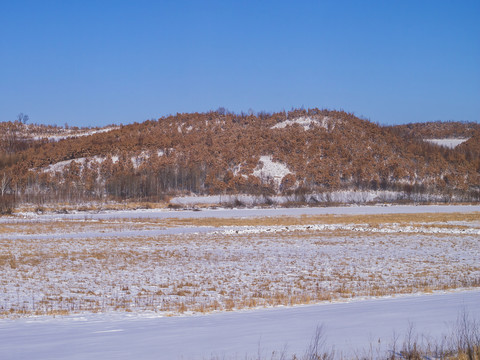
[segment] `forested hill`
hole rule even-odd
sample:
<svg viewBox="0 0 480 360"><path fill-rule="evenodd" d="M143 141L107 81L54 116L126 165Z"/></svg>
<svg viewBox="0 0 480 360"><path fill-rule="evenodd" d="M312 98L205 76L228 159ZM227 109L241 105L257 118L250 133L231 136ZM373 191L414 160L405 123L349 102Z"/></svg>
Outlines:
<svg viewBox="0 0 480 360"><path fill-rule="evenodd" d="M406 137L414 137L422 139L453 139L451 138L467 139L471 138L476 132L480 131L480 124L472 122L459 122L449 121L445 122L437 121L435 122L415 123L393 126L394 130L399 134Z"/></svg>
<svg viewBox="0 0 480 360"><path fill-rule="evenodd" d="M341 190L391 190L412 193L444 194L462 199L478 199L480 190L479 131L475 124L468 130L460 129L463 123L451 123L441 135L447 138L461 136L469 140L453 149L446 148L425 142L415 129L424 129L424 125L413 125L406 129L399 127L383 127L345 112L311 109L269 114L235 114L222 111L203 113L179 114L124 126L113 126L103 129L78 129L65 135L65 128L50 131L49 136L39 136L45 129L17 123L3 123L0 147L0 180L5 179L2 194L15 194L17 201L80 201L106 198L159 200L166 195L185 194L233 194L244 193L256 195L326 193Z"/></svg>

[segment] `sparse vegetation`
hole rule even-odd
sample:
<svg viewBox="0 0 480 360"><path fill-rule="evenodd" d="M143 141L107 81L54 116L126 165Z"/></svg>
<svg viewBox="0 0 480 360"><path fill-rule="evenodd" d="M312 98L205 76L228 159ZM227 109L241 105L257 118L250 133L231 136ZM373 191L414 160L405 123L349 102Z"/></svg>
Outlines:
<svg viewBox="0 0 480 360"><path fill-rule="evenodd" d="M261 348L255 356L246 355L241 359L250 360L434 360L480 360L480 323L474 319L470 319L467 313L463 312L459 316L453 329L446 329L449 333L441 340L431 340L415 332L413 324L409 326L402 338L394 337L388 345L386 350L381 348L376 344L371 344L369 349L355 349L350 355L346 355L341 352L335 350L334 344L328 344L326 333L322 326L318 326L312 338L309 346L303 355L288 354L286 350L274 351L267 356L261 356ZM211 357L210 360L233 360L238 358L220 357Z"/></svg>
<svg viewBox="0 0 480 360"><path fill-rule="evenodd" d="M117 311L150 311L168 314L238 310L238 309L335 301L364 296L379 296L473 287L480 287L480 272L478 238L479 213L462 214L422 214L420 220L417 215L337 216L317 216L222 219L218 218L177 219L97 219L87 216L83 219L33 221L14 219L0 223L0 288L3 292L0 312L3 317L28 316L34 314L51 315L65 313ZM185 228L197 229L194 234L177 232Z"/></svg>

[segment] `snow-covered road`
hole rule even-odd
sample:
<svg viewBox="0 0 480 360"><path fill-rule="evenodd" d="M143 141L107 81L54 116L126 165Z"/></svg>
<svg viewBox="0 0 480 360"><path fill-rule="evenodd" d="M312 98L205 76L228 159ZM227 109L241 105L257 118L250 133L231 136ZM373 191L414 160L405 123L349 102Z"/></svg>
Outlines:
<svg viewBox="0 0 480 360"><path fill-rule="evenodd" d="M335 346L336 353L350 354L354 351L369 351L370 346L385 350L390 348L395 334L399 335L398 346L412 323L415 333L438 339L451 331L458 317L463 311L467 311L471 319L480 320L480 290L465 292L364 300L358 300L347 303L338 303L221 313L195 316L152 318L118 314L112 315L101 314L59 318L26 318L18 320L0 320L0 359L205 359L209 359L213 355L228 359L245 358L245 354L254 355L260 353L268 359L273 350L280 351L286 347L288 353L304 354L317 327L322 324L327 343Z"/></svg>

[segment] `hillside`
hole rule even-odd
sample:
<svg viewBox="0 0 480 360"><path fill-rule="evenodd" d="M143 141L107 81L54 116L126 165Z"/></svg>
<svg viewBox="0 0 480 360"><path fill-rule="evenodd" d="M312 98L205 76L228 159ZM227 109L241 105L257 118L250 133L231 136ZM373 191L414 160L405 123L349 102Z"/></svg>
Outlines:
<svg viewBox="0 0 480 360"><path fill-rule="evenodd" d="M437 121L435 122L415 123L393 126L396 132L402 136L409 137L414 137L422 139L468 139L474 135L478 131L480 131L480 124L472 122L457 122L451 121L443 122Z"/></svg>
<svg viewBox="0 0 480 360"><path fill-rule="evenodd" d="M474 157L478 158L480 155L480 128L476 133L471 136L471 138L460 146L460 150L466 152L466 155L467 153L469 157Z"/></svg>
<svg viewBox="0 0 480 360"><path fill-rule="evenodd" d="M408 131L403 127L382 127L344 112L310 109L270 114L260 113L256 115L234 114L223 111L203 113L180 114L119 127L112 126L102 129L68 131L60 127L51 131L45 136L38 136L46 129L37 129L37 133L26 125L17 123L14 142L10 132L3 132L0 144L0 181L3 177L2 195L15 195L15 200L23 202L78 202L88 200L114 199L118 200L133 199L157 201L176 194L236 194L243 193L267 196L278 194L289 194L305 201L305 194L324 193L342 190L390 190L403 192L407 195L425 193L445 195L445 199L479 199L479 165L478 136L472 129L478 125L456 123L460 130L448 122L447 130L435 133L431 136L470 136L470 140L452 150L430 144L421 140L427 132L417 124L406 125ZM13 126L12 123L2 123L4 127Z"/></svg>

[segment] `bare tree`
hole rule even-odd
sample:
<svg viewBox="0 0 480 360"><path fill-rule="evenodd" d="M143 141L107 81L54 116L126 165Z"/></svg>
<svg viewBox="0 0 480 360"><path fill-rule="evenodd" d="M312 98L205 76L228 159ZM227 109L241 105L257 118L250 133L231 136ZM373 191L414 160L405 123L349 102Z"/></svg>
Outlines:
<svg viewBox="0 0 480 360"><path fill-rule="evenodd" d="M3 174L0 180L0 195L3 196L5 195L8 188L12 180L10 175L9 175L5 172L3 172Z"/></svg>
<svg viewBox="0 0 480 360"><path fill-rule="evenodd" d="M19 113L17 116L17 121L19 121L21 123L25 124L29 121L29 117L28 115L23 113Z"/></svg>

